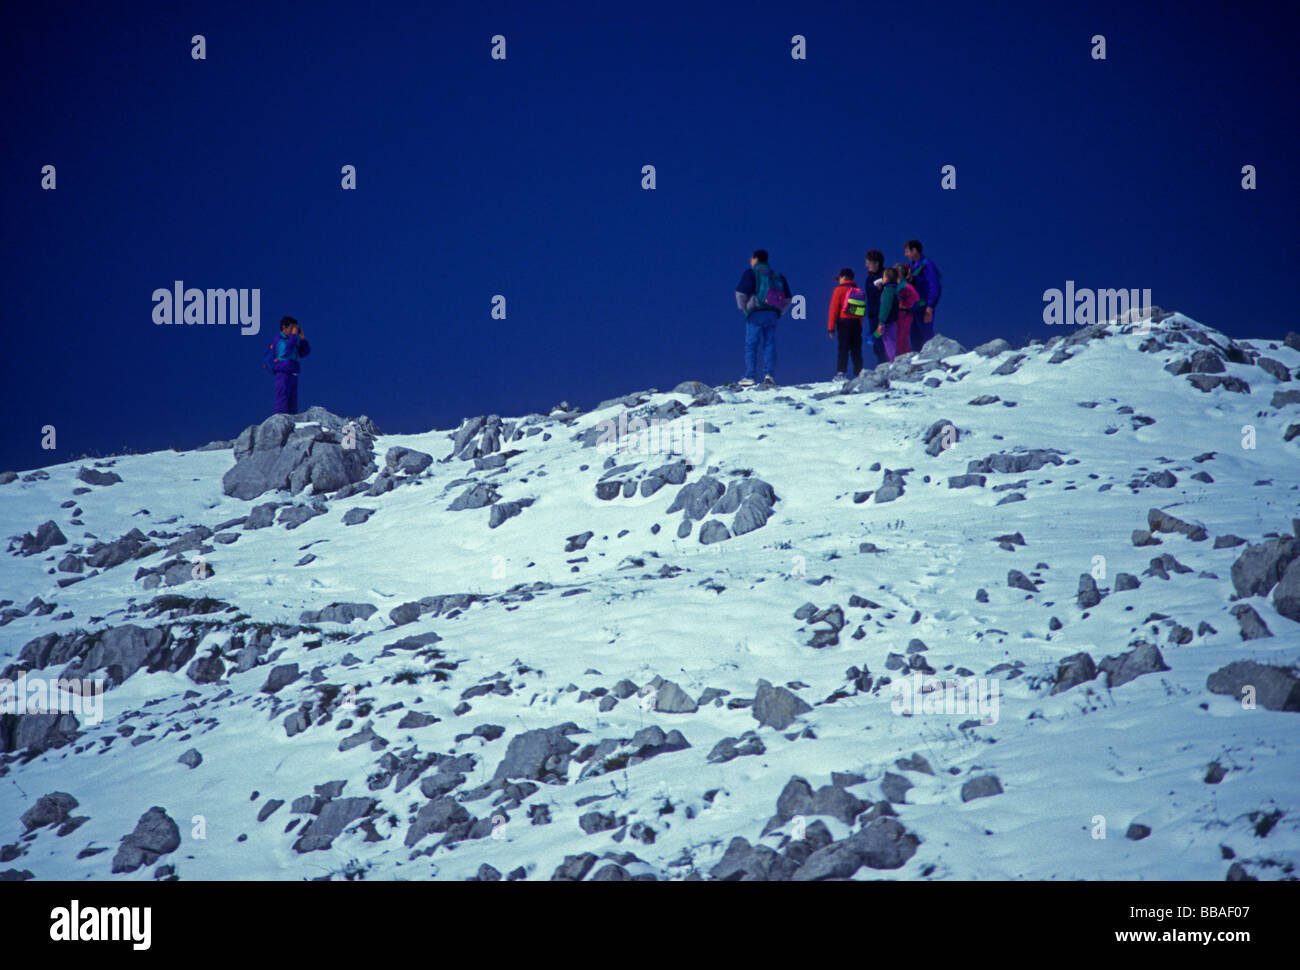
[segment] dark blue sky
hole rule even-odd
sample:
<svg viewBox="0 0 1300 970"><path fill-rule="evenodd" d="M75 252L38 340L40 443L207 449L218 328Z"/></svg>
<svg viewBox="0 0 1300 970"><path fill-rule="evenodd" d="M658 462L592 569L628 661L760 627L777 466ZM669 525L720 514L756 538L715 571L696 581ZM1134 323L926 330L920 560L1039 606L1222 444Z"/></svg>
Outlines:
<svg viewBox="0 0 1300 970"><path fill-rule="evenodd" d="M763 246L809 304L808 320L780 322L777 377L783 383L830 378L835 360L823 319L835 271L878 246L892 262L915 235L945 272L939 330L965 342L1052 336L1041 320L1043 290L1065 285L1151 288L1154 301L1238 336L1274 336L1294 327L1297 132L1294 126L1296 7L1192 4L758 3L359 4L328 3L7 4L0 36L4 337L0 468L28 469L89 451L150 450L230 437L270 413L273 395L260 355L281 314L299 317L315 350L303 366L300 403L371 416L390 433L453 426L465 414L545 411L562 399L586 406L627 391L697 378L713 384L741 377L743 324L731 294L753 248ZM179 279L194 287L261 288L262 336L241 336L235 328L154 326L152 292ZM940 191L940 166L956 165L957 191ZM1242 165L1258 166L1258 190L1242 191ZM44 424L57 427L58 450L38 448ZM40 189L42 165L57 165L57 190ZM807 60L790 58L791 35L807 36ZM357 166L357 191L341 190L342 165ZM1107 61L1089 57L1094 33L1106 35ZM490 37L506 36L507 60L490 59ZM207 60L190 58L191 35L206 36ZM490 318L493 294L507 297L508 319ZM656 165L658 188L641 189L642 165Z"/></svg>

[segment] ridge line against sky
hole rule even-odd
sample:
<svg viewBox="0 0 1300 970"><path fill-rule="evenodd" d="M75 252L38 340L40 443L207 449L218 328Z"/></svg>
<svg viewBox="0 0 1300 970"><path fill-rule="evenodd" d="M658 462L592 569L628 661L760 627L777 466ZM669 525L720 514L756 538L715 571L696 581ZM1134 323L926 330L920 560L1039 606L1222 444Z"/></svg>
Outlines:
<svg viewBox="0 0 1300 970"><path fill-rule="evenodd" d="M868 16L852 4L655 5L652 9L567 4L557 10L490 2L447 12L405 3L363 9L328 1L307 13L287 5L176 6L54 3L7 11L0 41L6 93L3 180L6 319L0 468L36 468L86 453L187 447L231 437L271 412L271 386L260 356L280 314L299 318L314 346L302 369L301 405L370 416L390 434L455 426L465 414L543 412L562 399L585 407L636 388L740 377L743 325L731 295L751 249L764 246L807 303L807 319L780 322L776 378L783 383L828 379L835 360L822 320L835 272L875 246L893 263L914 235L945 272L937 330L969 346L1000 336L1018 342L1062 332L1041 322L1043 291L1061 286L1151 288L1153 301L1236 337L1278 338L1297 325L1277 289L1294 275L1297 131L1285 121L1295 90L1296 9L1257 8L1232 21L1208 4L934 4ZM261 290L261 331L155 326L151 293L174 284ZM42 166L56 165L57 188L42 190ZM342 165L356 166L356 190L342 188ZM956 189L941 188L941 166L955 166ZM42 428L53 425L58 447L41 450ZM1257 189L1241 187L1245 164L1256 166ZM1107 59L1092 58L1094 35L1106 36ZM642 188L643 165L655 165L656 188ZM506 297L506 320L491 318L495 296ZM791 58L793 36L806 38L806 58ZM491 58L495 35L506 38L506 59ZM193 35L205 37L205 58L191 57Z"/></svg>

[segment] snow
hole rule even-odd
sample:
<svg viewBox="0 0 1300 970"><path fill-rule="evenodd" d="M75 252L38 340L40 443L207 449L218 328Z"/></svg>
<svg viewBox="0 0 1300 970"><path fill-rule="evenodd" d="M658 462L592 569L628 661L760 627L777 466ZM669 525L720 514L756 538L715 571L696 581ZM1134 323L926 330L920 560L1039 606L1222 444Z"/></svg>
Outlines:
<svg viewBox="0 0 1300 970"><path fill-rule="evenodd" d="M1232 614L1231 564L1242 551L1163 533L1160 547L1132 546L1151 507L1254 542L1297 517L1300 441L1281 441L1300 408L1268 409L1277 381L1253 364L1227 364L1252 393L1200 392L1162 367L1200 344L1141 354L1142 335L1113 331L1054 366L1037 347L1014 375L991 375L1006 357L950 356L941 386L896 382L889 392L815 398L835 385L720 390L722 403L689 410L721 431L701 436L700 465L725 482L742 468L772 485L779 499L766 526L711 546L675 536L680 514L664 514L678 488L602 502L594 492L606 455L571 439L619 410L616 405L501 446L522 450L499 475L451 459L448 429L378 439L376 461L398 444L435 456L420 480L380 496L327 501L330 511L289 532L277 523L210 552L211 578L148 592L133 579L137 566L162 562L161 552L60 590L47 572L70 548L0 559L0 590L20 608L36 595L58 608L0 626L0 667L36 635L150 621L124 611L165 591L223 599L257 622L297 624L299 613L337 601L375 604L373 617L274 642L271 663L200 686L181 673L137 673L104 695L104 720L73 744L9 766L0 783L0 845L19 840L21 813L47 791L71 791L90 820L64 838L44 828L14 865L42 879L152 879L154 865L111 877L112 852L150 805L162 805L181 828L182 847L167 857L182 879L294 879L336 874L354 859L370 879L466 879L483 863L546 880L567 854L633 851L662 879L709 872L735 835L776 848L790 824L759 840L783 787L794 774L825 786L833 770L866 776L851 792L874 802L885 771L904 773L914 786L894 810L922 845L901 870L858 870L857 879L1224 879L1226 845L1261 878L1277 878L1300 858L1300 723L1296 714L1250 709L1206 690L1206 676L1235 659L1290 666L1300 662L1300 628L1261 597L1249 599L1274 636L1244 643ZM579 746L656 725L682 731L692 747L587 780L543 786L494 834L413 858L402 842L420 787L367 789L381 752L337 744L369 720L388 747L477 756L461 792L488 782L516 733L575 721ZM79 460L48 467L49 480L0 486L5 533L19 535L53 517L73 544L141 530L213 526L277 495L243 502L221 494L230 451L122 455L110 466L124 481L76 497L85 527L66 525ZM967 715L893 713L891 687L855 694L844 675L851 665L896 678L884 663L918 637L938 675L1023 662L1021 677L1000 679L997 723L961 730ZM289 802L329 780L347 779L342 795L379 799L378 843L350 827L326 850L297 854ZM1145 636L1171 667L1108 691L1104 678L1050 696L1057 662L1083 650L1099 661ZM291 738L282 725L289 702L314 698L309 671L320 666L330 684L354 684L373 712L339 732L340 714ZM580 691L661 676L695 697L711 686L731 693L692 714L662 714L632 696L604 714ZM556 587L392 628L387 611L420 597L465 591L491 597L536 581ZM947 488L971 460L1022 448L1056 448L1068 464L988 477L987 487ZM724 701L753 697L758 678L794 689L814 709L781 733ZM411 651L380 656L384 644L432 630L455 670L447 681L392 682L393 674L427 665ZM486 509L445 511L470 477L535 503L493 530ZM842 605L849 620L834 647L808 648L813 628L791 617L804 602ZM595 809L655 828L653 845L581 832L576 818ZM893 503L853 503L854 492L879 488L883 469L909 469L905 494ZM708 764L714 743L756 729L767 753ZM961 440L935 458L924 454L922 433L939 418L957 424ZM1074 592L1103 556L1106 597L1084 617ZM472 698L468 714L454 715L462 690L500 671L516 690ZM305 674L272 699L259 693L272 665L297 662ZM1152 613L1217 630L1178 646ZM1193 570L1166 580L1142 575L1151 558L1168 552ZM1005 792L963 804L962 782L995 773ZM1164 468L1178 476L1175 488L1128 489L1127 482ZM1251 344L1295 372L1300 352L1258 339ZM1026 501L1000 506L993 485L1024 479ZM1286 812L1266 838L1254 834L1250 812ZM1005 585L1010 568L1044 581L1035 595ZM440 724L399 731L408 709L440 717ZM916 751L933 765L934 777L893 766ZM453 740L483 724L503 725L502 738ZM128 723L154 740L102 742ZM585 551L564 553L565 536L594 531ZM1004 552L992 537L1019 530L1027 545ZM352 506L378 509L363 525L341 525ZM1140 576L1140 590L1114 592L1119 571ZM500 814L488 797L464 806L479 818ZM551 825L529 824L531 804L550 805ZM255 815L270 796L287 803L262 824ZM192 746L204 756L194 771L175 760ZM1123 837L1133 821L1153 828L1142 842ZM1203 780L1212 761L1229 770L1217 786ZM1134 429L1123 404L1156 423ZM1243 449L1243 425L1255 426L1258 447ZM217 632L200 644L198 656L229 638ZM980 407L965 403L987 392L1004 400ZM838 840L850 827L818 815ZM854 593L882 608L848 607ZM651 405L691 397L655 393ZM88 843L109 851L77 860ZM675 458L644 457L645 469Z"/></svg>

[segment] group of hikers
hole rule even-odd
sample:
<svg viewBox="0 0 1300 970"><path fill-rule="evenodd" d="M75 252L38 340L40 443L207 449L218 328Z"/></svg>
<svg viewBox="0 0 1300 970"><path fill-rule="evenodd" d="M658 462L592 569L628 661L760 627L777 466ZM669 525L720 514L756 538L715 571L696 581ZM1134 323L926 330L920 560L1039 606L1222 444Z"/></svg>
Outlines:
<svg viewBox="0 0 1300 970"><path fill-rule="evenodd" d="M885 268L883 252L874 248L865 254L866 280L860 288L850 267L839 270L828 311L828 337L838 340L836 381L862 374L864 326L870 334L876 361L893 361L899 354L920 350L934 334L934 314L942 289L942 276L935 264L924 255L921 241L910 238L904 245L905 261ZM776 321L792 302L792 292L785 277L771 269L767 250L755 249L736 289L737 306L746 316L745 374L739 383L742 388L756 384L760 354L765 383L774 383ZM287 315L280 320L280 333L264 353L264 367L274 374L274 413L298 414L298 383L301 358L308 356L311 349L300 323Z"/></svg>
<svg viewBox="0 0 1300 970"><path fill-rule="evenodd" d="M828 338L838 340L836 381L862 374L864 325L869 332L877 361L892 361L900 354L919 350L934 336L934 315L942 289L942 277L936 265L924 255L922 242L911 238L904 243L904 261L885 268L883 252L875 248L865 253L866 281L860 288L850 267L839 270L828 310ZM767 251L755 249L736 289L737 306L746 316L745 373L738 385L745 387L756 384L760 353L764 383L774 383L776 325L781 313L792 303L792 292L785 277L771 268Z"/></svg>

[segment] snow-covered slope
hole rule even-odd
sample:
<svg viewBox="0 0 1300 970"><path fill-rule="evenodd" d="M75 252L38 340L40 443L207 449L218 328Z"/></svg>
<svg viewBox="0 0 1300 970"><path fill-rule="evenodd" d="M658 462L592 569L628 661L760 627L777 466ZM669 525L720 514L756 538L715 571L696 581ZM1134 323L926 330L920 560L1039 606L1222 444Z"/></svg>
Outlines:
<svg viewBox="0 0 1300 970"><path fill-rule="evenodd" d="M398 446L435 459L382 494L226 496L229 448L60 464L0 485L0 517L16 540L0 562L0 665L6 678L110 677L100 720L0 722L0 869L41 879L495 878L628 877L1195 879L1294 878L1300 847L1300 690L1290 696L1286 670L1300 664L1300 628L1278 590L1239 598L1232 566L1253 543L1274 559L1238 567L1239 577L1285 569L1300 507L1300 340L1237 342L1175 313L1144 334L1113 323L1014 351L997 347L883 367L888 389L825 384L636 394L593 411L469 423L456 430L374 439L376 465ZM624 411L692 423L694 454L609 454L597 438ZM1254 707L1206 683L1235 660L1273 667ZM978 710L905 709L906 691L951 682L984 698ZM119 564L67 571L135 529ZM121 477L109 485L78 480L82 466ZM323 514L248 527L314 504ZM67 541L38 550L49 519ZM681 538L679 503L702 514ZM304 617L336 603L362 607Z"/></svg>

